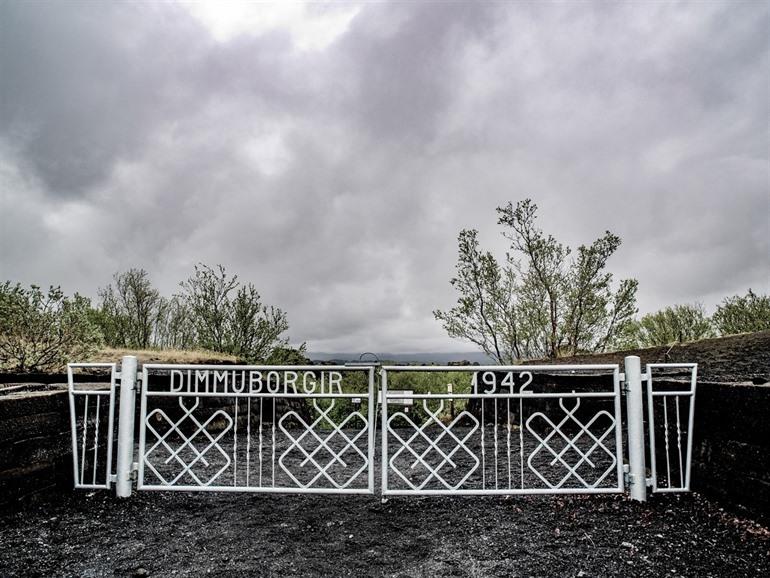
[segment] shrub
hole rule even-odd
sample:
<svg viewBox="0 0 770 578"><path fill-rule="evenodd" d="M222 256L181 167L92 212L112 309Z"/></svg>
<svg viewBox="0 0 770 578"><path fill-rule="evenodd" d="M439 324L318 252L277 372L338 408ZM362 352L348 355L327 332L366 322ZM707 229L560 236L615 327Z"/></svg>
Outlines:
<svg viewBox="0 0 770 578"><path fill-rule="evenodd" d="M715 336L711 322L705 313L703 306L699 303L669 306L654 313L644 315L640 321L635 321L630 324L625 333L623 339L619 340L621 347L633 348L638 347L650 347L698 340Z"/></svg>
<svg viewBox="0 0 770 578"><path fill-rule="evenodd" d="M46 294L40 287L33 285L28 288L7 281L0 286L0 366L5 370L23 372L57 370L70 361L86 358L95 352L102 342L101 334L94 322L90 300L76 293L72 298L66 297L59 287L50 287Z"/></svg>
<svg viewBox="0 0 770 578"><path fill-rule="evenodd" d="M721 335L725 335L748 332L753 332L770 330L770 295L757 295L750 288L747 295L725 298L718 307L713 317L714 324Z"/></svg>

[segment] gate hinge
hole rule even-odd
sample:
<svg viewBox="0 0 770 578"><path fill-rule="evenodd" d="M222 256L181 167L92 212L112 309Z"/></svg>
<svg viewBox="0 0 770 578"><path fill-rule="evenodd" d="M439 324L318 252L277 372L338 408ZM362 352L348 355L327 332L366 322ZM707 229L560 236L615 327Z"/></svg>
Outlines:
<svg viewBox="0 0 770 578"><path fill-rule="evenodd" d="M619 380L622 382L621 387L621 394L627 394L629 390L628 381L627 383L625 373L619 373ZM640 380L642 383L646 382L648 378L648 374L642 373L640 376Z"/></svg>
<svg viewBox="0 0 770 578"><path fill-rule="evenodd" d="M134 385L132 389L138 392L141 392L142 374L137 374L134 381ZM121 378L122 376L119 371L116 375L116 381L119 382L119 386L123 388L123 383Z"/></svg>
<svg viewBox="0 0 770 578"><path fill-rule="evenodd" d="M630 468L629 464L623 464L623 478L625 486L629 489L634 483L635 479L634 475L630 473ZM653 477L646 477L644 479L646 487L651 488L653 485Z"/></svg>
<svg viewBox="0 0 770 578"><path fill-rule="evenodd" d="M128 478L135 482L138 478L138 462L133 462L131 468L131 470Z"/></svg>

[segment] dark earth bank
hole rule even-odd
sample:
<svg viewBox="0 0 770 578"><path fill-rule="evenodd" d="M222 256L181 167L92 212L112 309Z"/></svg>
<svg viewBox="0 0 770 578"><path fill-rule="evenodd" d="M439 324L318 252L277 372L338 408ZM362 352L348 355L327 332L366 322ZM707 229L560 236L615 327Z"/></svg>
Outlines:
<svg viewBox="0 0 770 578"><path fill-rule="evenodd" d="M770 383L770 331L756 332L702 340L688 343L617 352L566 357L545 362L561 364L614 363L623 364L624 357L630 355L640 356L643 371L646 363L698 363L698 383L710 382L727 383L752 382L757 385Z"/></svg>
<svg viewBox="0 0 770 578"><path fill-rule="evenodd" d="M394 497L384 504L375 496L285 495L145 492L121 501L104 492L75 492L0 510L0 574L4 576L142 576L196 575L229 576L763 576L770 576L770 531L754 523L734 517L699 495L654 495L647 504L633 503L623 496L439 497Z"/></svg>

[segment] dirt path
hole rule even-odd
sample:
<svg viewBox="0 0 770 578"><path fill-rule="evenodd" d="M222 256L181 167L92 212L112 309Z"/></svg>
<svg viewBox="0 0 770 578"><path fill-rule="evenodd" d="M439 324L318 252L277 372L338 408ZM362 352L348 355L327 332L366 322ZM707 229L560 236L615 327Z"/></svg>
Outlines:
<svg viewBox="0 0 770 578"><path fill-rule="evenodd" d="M0 513L0 575L157 576L181 575L332 576L747 576L770 575L770 535L766 529L731 517L700 496L656 496L643 506L620 496L481 498L393 498L384 505L375 497L303 496L232 494L142 493L122 502L104 493L76 493Z"/></svg>

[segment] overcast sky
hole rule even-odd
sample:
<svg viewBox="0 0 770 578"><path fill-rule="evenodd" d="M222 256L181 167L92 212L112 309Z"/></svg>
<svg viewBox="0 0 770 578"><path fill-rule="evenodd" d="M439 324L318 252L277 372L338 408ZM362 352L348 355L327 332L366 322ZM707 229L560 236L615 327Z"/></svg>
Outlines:
<svg viewBox="0 0 770 578"><path fill-rule="evenodd" d="M449 283L456 260L456 237L461 228L478 228L483 243L503 258L506 247L496 223L495 207L530 196L540 207L542 227L573 246L590 242L608 228L624 240L609 266L616 278L637 277L642 314L667 305L701 300L710 311L725 296L753 289L770 293L770 61L770 2L724 2L402 3L239 5L106 2L0 2L0 278L46 286L53 283L94 297L117 270L143 266L163 293L171 295L197 262L220 263L257 286L266 301L288 311L292 342L308 341L310 351L463 351L473 347L447 338L431 313L456 301Z"/></svg>

